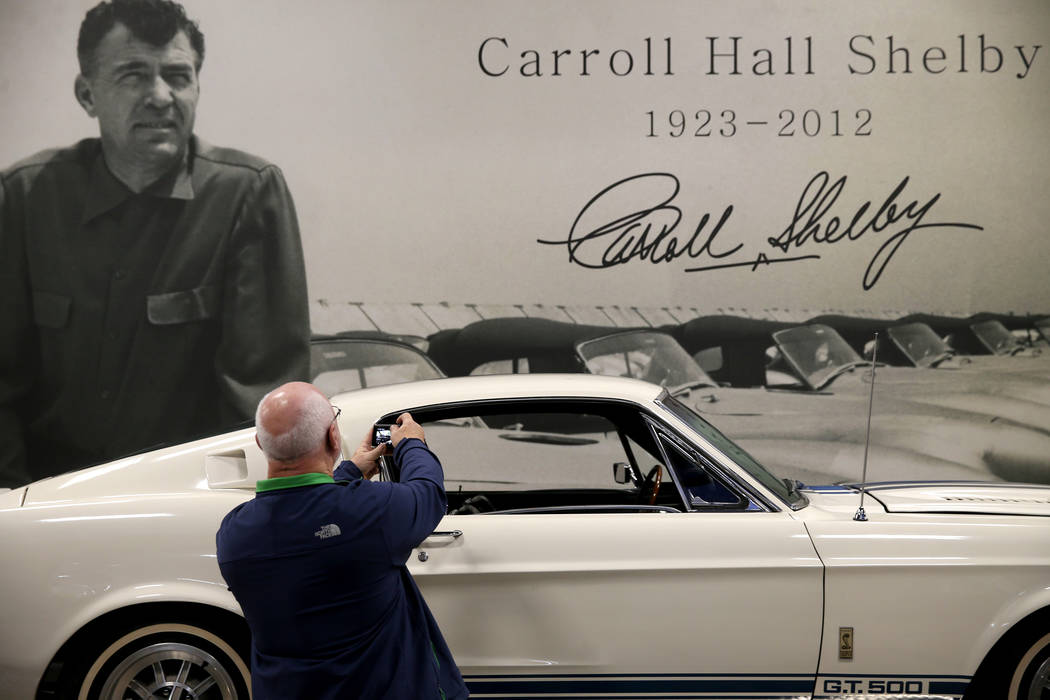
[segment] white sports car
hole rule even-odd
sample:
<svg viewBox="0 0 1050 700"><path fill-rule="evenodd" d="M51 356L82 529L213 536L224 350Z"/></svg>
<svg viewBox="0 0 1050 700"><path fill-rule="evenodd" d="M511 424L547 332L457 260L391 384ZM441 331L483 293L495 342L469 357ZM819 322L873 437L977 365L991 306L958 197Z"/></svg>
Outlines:
<svg viewBox="0 0 1050 700"><path fill-rule="evenodd" d="M863 495L856 486L802 486L771 474L663 388L634 380L586 375L519 375L435 380L361 390L334 397L346 442L353 446L370 427L408 410L421 422L445 469L450 512L409 561L475 698L749 698L928 697L1027 700L1050 698L1050 487L999 483L878 483L878 473ZM251 495L266 466L248 429L68 473L0 494L0 699L249 698L249 632L215 564L214 534L223 515Z"/></svg>

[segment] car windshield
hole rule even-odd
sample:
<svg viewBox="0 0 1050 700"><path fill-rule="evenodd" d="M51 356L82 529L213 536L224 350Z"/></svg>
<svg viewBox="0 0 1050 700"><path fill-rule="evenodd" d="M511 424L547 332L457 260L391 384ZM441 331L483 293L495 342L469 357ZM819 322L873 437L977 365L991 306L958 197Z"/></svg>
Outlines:
<svg viewBox="0 0 1050 700"><path fill-rule="evenodd" d="M993 354L1000 355L1009 354L1018 346L1018 342L1010 332L1001 322L993 320L972 324L971 329L977 337Z"/></svg>
<svg viewBox="0 0 1050 700"><path fill-rule="evenodd" d="M330 343L314 343L311 348L311 357L313 381L320 391L329 396L366 387L393 384L442 377L441 373L425 355L411 348L391 343L367 341L334 341Z"/></svg>
<svg viewBox="0 0 1050 700"><path fill-rule="evenodd" d="M842 371L862 362L861 358L842 338L835 330L823 325L815 324L783 330L773 334L780 350L790 363L811 388L819 389Z"/></svg>
<svg viewBox="0 0 1050 700"><path fill-rule="evenodd" d="M888 328L888 334L893 343L900 349L915 366L922 367L928 367L951 352L946 343L927 325L923 323L914 323Z"/></svg>
<svg viewBox="0 0 1050 700"><path fill-rule="evenodd" d="M1050 341L1050 318L1046 319L1043 319L1035 323L1035 327L1040 333L1044 340Z"/></svg>
<svg viewBox="0 0 1050 700"><path fill-rule="evenodd" d="M671 388L686 386L717 386L714 382L685 350L670 336L662 333L639 331L614 334L581 343L577 349L589 372L600 375L632 377Z"/></svg>
<svg viewBox="0 0 1050 700"><path fill-rule="evenodd" d="M807 505L807 498L785 480L775 475L744 450L696 413L684 403L664 393L659 400L672 413L724 454L755 479L795 509Z"/></svg>

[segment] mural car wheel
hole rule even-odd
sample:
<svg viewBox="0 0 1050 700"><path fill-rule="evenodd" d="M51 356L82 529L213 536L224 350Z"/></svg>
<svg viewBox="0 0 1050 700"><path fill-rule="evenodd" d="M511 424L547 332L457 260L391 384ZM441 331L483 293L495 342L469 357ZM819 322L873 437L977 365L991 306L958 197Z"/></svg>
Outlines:
<svg viewBox="0 0 1050 700"><path fill-rule="evenodd" d="M106 645L76 686L78 700L224 700L249 700L250 675L244 655L212 631L198 626L176 623L161 623L127 631Z"/></svg>

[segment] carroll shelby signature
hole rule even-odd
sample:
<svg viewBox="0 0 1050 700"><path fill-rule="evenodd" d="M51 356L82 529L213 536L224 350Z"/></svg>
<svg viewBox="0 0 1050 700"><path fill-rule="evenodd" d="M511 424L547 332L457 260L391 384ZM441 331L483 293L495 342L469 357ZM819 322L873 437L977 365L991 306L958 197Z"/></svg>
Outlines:
<svg viewBox="0 0 1050 700"><path fill-rule="evenodd" d="M813 251L814 245L856 241L868 234L887 235L867 266L862 283L865 290L870 290L878 281L890 261L913 231L934 228L958 228L984 230L981 226L965 223L924 221L942 195L938 193L924 201L904 194L910 178L906 175L876 209L869 199L847 218L832 211L848 180L845 174L832 182L830 173L821 170L805 185L789 224L779 235L765 239L772 250L752 256L742 251L744 243L727 244L719 237L733 212L733 205L726 206L712 226L712 213L704 213L690 233L678 230L684 214L673 202L681 187L677 177L669 173L648 173L625 178L601 190L580 210L565 240L537 240L542 244L567 246L569 261L587 268L607 268L636 260L667 264L683 256L711 263L685 269L688 273L749 266L753 272L762 266L821 258L818 253L793 254L804 246Z"/></svg>

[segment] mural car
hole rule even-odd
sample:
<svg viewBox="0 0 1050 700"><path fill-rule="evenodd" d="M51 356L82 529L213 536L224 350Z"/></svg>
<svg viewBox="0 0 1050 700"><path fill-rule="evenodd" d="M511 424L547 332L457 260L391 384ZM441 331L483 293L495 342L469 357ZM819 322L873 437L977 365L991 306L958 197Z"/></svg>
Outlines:
<svg viewBox="0 0 1050 700"><path fill-rule="evenodd" d="M712 376L738 386L762 385L806 392L826 391L844 395L867 396L870 392L870 373L861 369L869 364L834 330L823 324L802 325L738 318L728 323L724 317L699 317L672 329L672 333L693 357L709 366L722 362L724 366L710 370ZM881 367L877 370L878 400L899 400L965 412L989 421L1022 426L1044 434L1050 434L1050 383L1030 380L1027 376L1007 376L979 372L951 374L904 367ZM1042 452L1040 460L1045 470L1048 453Z"/></svg>
<svg viewBox="0 0 1050 700"><path fill-rule="evenodd" d="M1030 700L1050 692L1050 487L1001 483L880 481L862 490L856 485L803 488L760 464L664 387L631 379L581 375L528 375L445 379L364 389L333 397L344 436L355 436L407 410L421 422L445 469L449 513L407 562L442 629L474 697L703 697L826 698L871 694ZM215 563L214 534L224 514L249 497L267 469L250 428L50 478L0 494L0 585L5 592L0 605L0 696L7 698L181 698L245 700L249 697L249 633ZM524 415L553 429L529 435L516 426Z"/></svg>
<svg viewBox="0 0 1050 700"><path fill-rule="evenodd" d="M1031 350L1040 336L1039 325L1047 322L1047 318L981 312L965 318L957 318L926 314L914 314L904 317L901 321L924 322L944 338L949 345L957 352L970 355L1017 355L1032 356L1040 354Z"/></svg>
<svg viewBox="0 0 1050 700"><path fill-rule="evenodd" d="M869 359L874 345L873 336L877 331L884 342L878 342L878 361L894 366L977 371L999 382L1014 382L1018 378L998 376L1004 374L1024 374L1043 381L1050 381L1050 355L1044 355L1041 349L1017 338L998 320L991 318L974 323L967 319L913 315L897 321L829 315L809 319L806 323L827 325L840 334L854 350ZM944 333L941 337L923 318L933 319ZM952 338L958 348L945 341L944 337ZM965 348L976 348L979 352L965 352ZM969 342L961 340L964 336L970 338Z"/></svg>
<svg viewBox="0 0 1050 700"><path fill-rule="evenodd" d="M428 354L447 375L555 372L580 372L642 379L664 386L760 460L783 473L809 484L860 479L867 434L868 393L797 390L797 380L787 388L720 386L670 335L650 329L631 330L574 324L536 318L499 318L475 322L459 329L441 331L430 336ZM886 478L967 478L1047 483L1050 479L1050 435L981 414L946 406L937 406L880 394L872 420L868 458ZM764 350L758 350L758 375L765 376ZM740 370L736 356L728 364Z"/></svg>
<svg viewBox="0 0 1050 700"><path fill-rule="evenodd" d="M1037 351L1033 351L1026 342L1014 334L1000 321L993 319L970 323L969 330L981 345L984 352L975 352L971 354L1014 355L1039 355ZM954 342L957 346L959 342L957 338Z"/></svg>
<svg viewBox="0 0 1050 700"><path fill-rule="evenodd" d="M443 377L442 373L419 347L425 347L425 340L370 331L350 331L331 336L316 336L311 339L311 382L327 395L331 395L366 387Z"/></svg>
<svg viewBox="0 0 1050 700"><path fill-rule="evenodd" d="M1035 376L1019 375L992 370L954 373L931 371L922 368L885 366L878 371L880 390L926 402L971 408L982 412L997 411L1007 418L1043 430L1050 431L1050 383ZM807 324L777 331L773 335L778 356L774 366L792 374L811 390L819 390L832 384L840 377L862 376L851 372L856 366L870 366L870 360L863 359L834 329L822 324ZM836 388L856 388L847 381L835 384Z"/></svg>
<svg viewBox="0 0 1050 700"><path fill-rule="evenodd" d="M1046 317L1033 322L1032 329L1037 333L1037 337L1032 338L1033 344L1044 348L1050 343L1050 317Z"/></svg>

